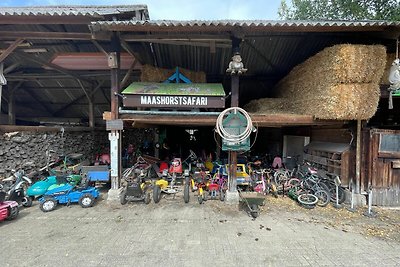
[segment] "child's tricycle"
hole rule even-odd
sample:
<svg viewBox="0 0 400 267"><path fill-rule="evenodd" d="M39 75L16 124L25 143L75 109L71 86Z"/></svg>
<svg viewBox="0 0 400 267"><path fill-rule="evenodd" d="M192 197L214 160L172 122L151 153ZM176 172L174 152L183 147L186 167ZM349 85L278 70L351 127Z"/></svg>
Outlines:
<svg viewBox="0 0 400 267"><path fill-rule="evenodd" d="M85 186L79 187L69 184L65 184L65 185L46 192L43 197L39 199L40 205L40 209L44 212L48 212L54 210L58 204L62 204L79 203L82 208L85 208L93 206L95 200L99 195L98 190L94 187Z"/></svg>

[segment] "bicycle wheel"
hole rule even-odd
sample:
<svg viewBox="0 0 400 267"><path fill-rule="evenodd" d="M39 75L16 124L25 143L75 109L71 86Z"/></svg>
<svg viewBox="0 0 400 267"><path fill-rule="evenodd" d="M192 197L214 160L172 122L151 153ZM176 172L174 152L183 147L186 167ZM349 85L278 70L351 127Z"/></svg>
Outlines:
<svg viewBox="0 0 400 267"><path fill-rule="evenodd" d="M300 204L307 208L314 208L316 203L318 202L318 197L312 194L308 193L303 193L305 194L300 194L297 199Z"/></svg>
<svg viewBox="0 0 400 267"><path fill-rule="evenodd" d="M314 194L318 199L317 205L321 207L323 207L327 206L330 201L330 195L327 191L323 190L319 190L315 192L314 193Z"/></svg>
<svg viewBox="0 0 400 267"><path fill-rule="evenodd" d="M274 178L275 184L280 185L282 185L286 180L287 182L288 178L284 172L280 171L276 171L274 175Z"/></svg>

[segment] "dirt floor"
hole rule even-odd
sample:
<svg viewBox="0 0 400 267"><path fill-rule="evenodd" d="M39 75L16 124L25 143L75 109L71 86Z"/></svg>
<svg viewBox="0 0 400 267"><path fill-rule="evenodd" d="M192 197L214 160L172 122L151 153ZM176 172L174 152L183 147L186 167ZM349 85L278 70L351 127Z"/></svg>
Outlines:
<svg viewBox="0 0 400 267"><path fill-rule="evenodd" d="M291 220L315 224L322 225L327 229L334 229L346 232L361 234L366 237L376 237L385 240L395 241L400 243L400 208L386 208L372 207L372 216L368 216L368 207L357 208L355 212L349 211L350 205L342 204L341 208L337 209L330 204L325 207L316 207L313 209L305 209L287 196L284 197L280 196L276 198L267 195L265 205L260 208L263 215L279 216L283 217L289 221ZM217 201L213 201L209 204L219 212L231 215L237 213L237 209L231 208Z"/></svg>

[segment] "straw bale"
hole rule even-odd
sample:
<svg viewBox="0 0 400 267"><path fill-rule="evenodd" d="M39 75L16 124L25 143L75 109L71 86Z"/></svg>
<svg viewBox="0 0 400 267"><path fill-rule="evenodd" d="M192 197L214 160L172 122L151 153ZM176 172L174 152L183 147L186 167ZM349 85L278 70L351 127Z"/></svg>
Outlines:
<svg viewBox="0 0 400 267"><path fill-rule="evenodd" d="M253 113L272 114L281 114L296 113L290 108L291 104L292 103L287 101L289 100L282 98L261 98L263 99L258 99L250 101L249 103L244 106L244 109L249 112Z"/></svg>
<svg viewBox="0 0 400 267"><path fill-rule="evenodd" d="M354 45L345 44L328 47L294 68L287 76L280 81L277 85L279 96L283 97L287 97L292 94L296 94L300 91L309 90L322 83L328 86L333 84L350 83L378 83L381 79L386 61L386 48L381 45Z"/></svg>
<svg viewBox="0 0 400 267"><path fill-rule="evenodd" d="M143 82L162 82L169 78L171 75L175 73L175 68L173 69L167 69L159 68L149 65L144 65L142 69L140 80ZM206 74L203 72L197 72L189 70L183 68L179 68L179 71L188 78L194 83L205 83L206 81Z"/></svg>
<svg viewBox="0 0 400 267"><path fill-rule="evenodd" d="M393 62L396 58L396 54L394 53L388 53L387 56L386 64L382 78L380 82L381 84L386 85L390 85L390 82L388 81L389 73L391 67Z"/></svg>
<svg viewBox="0 0 400 267"><path fill-rule="evenodd" d="M356 119L361 119L363 120L371 118L376 112L380 95L380 88L378 84L374 83L360 84L355 83L353 84L338 84L327 87L324 94L308 94L304 97L291 99L295 113L313 115L315 118L322 119L351 120Z"/></svg>
<svg viewBox="0 0 400 267"><path fill-rule="evenodd" d="M293 98L266 98L250 101L244 108L249 112L261 114L274 114L278 113L311 115L319 119L332 119L341 120L364 119L368 119L372 117L376 111L379 99L380 93L379 85L372 83L362 84L354 83L352 84L340 84L324 87L324 94L320 94L307 93L302 96L298 96Z"/></svg>

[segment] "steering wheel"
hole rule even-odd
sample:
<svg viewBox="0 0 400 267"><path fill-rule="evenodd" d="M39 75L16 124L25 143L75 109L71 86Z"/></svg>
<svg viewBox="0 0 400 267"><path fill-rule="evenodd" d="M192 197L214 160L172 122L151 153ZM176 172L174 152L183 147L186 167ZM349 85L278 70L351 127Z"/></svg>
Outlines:
<svg viewBox="0 0 400 267"><path fill-rule="evenodd" d="M189 157L193 160L197 159L197 156L193 150L189 150L190 152L190 153Z"/></svg>

